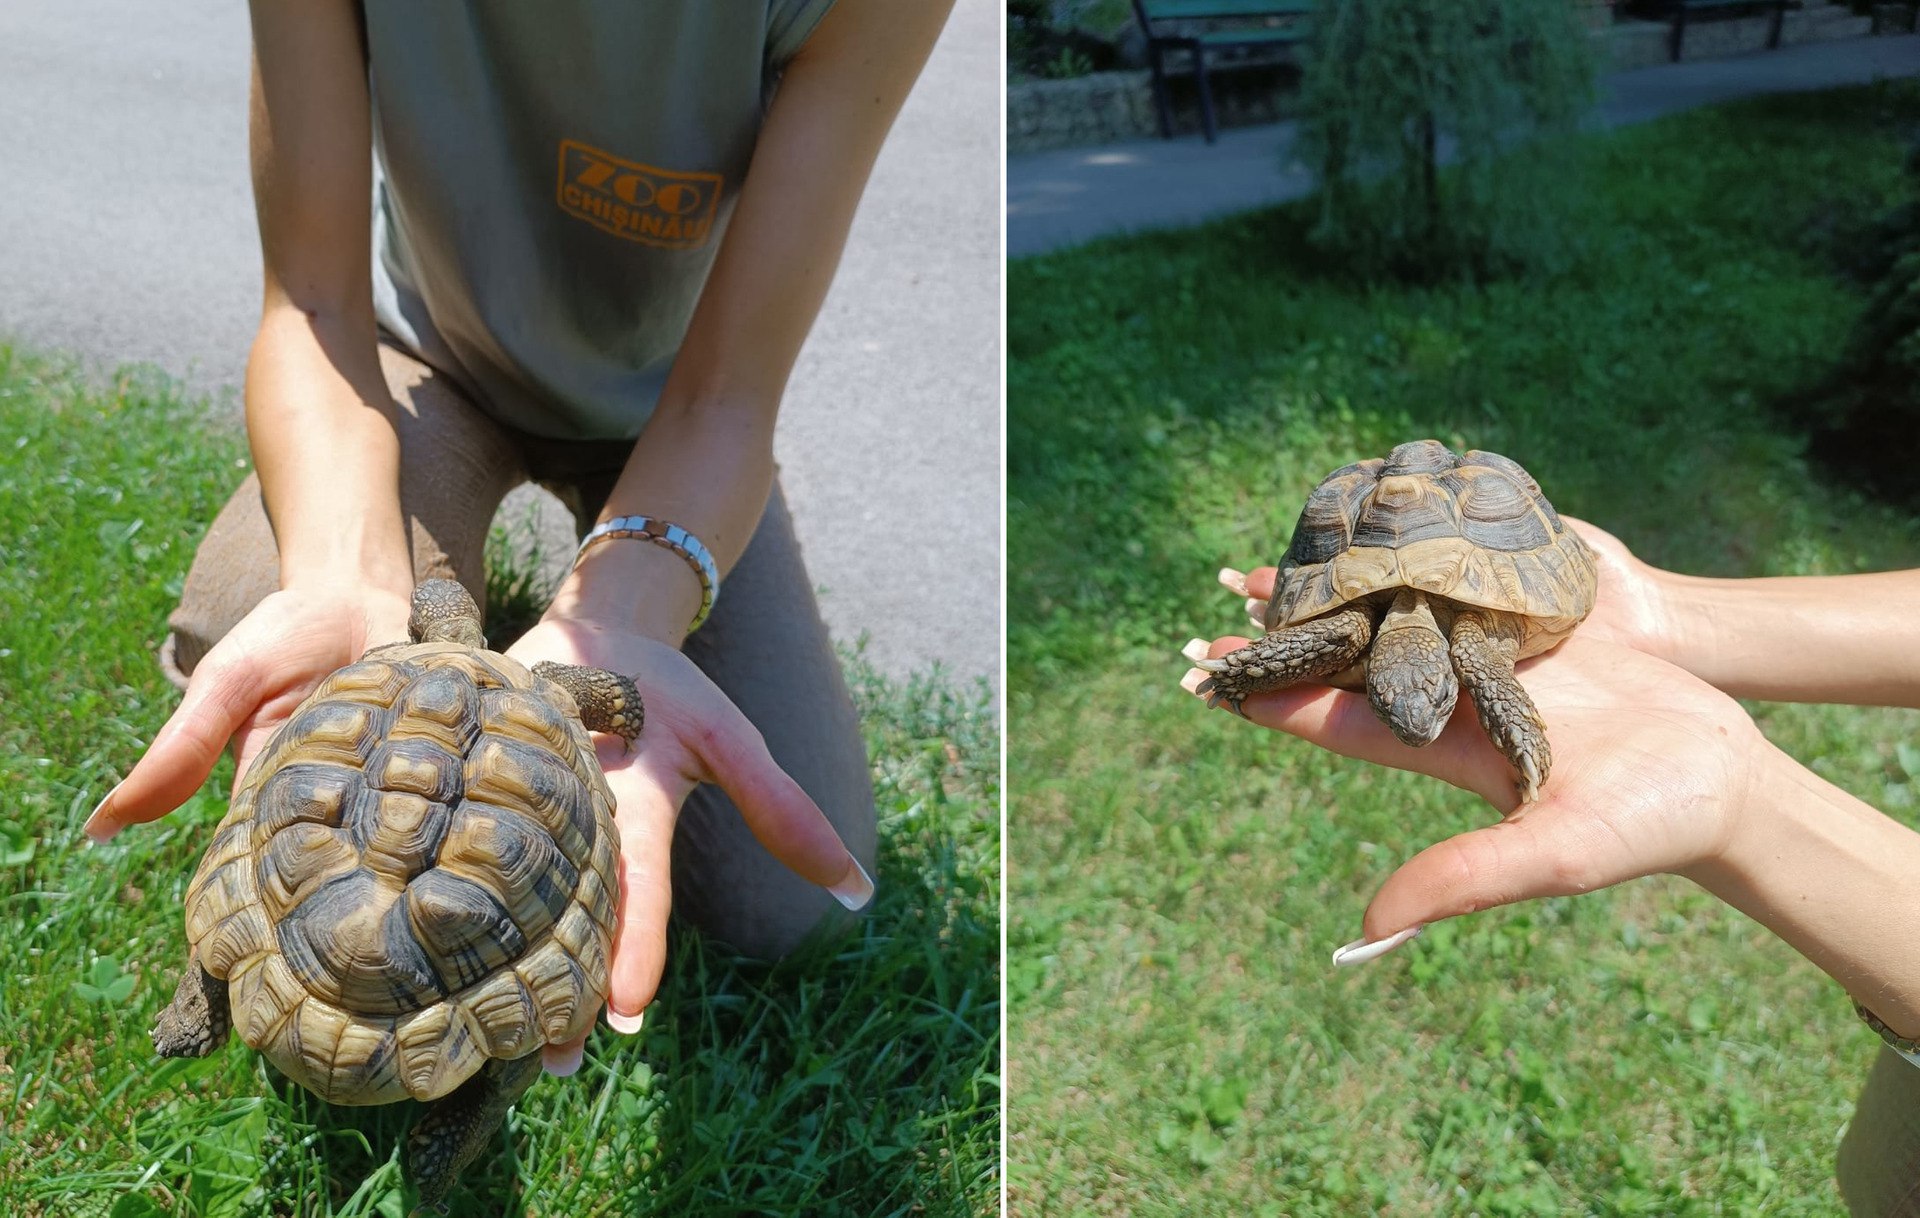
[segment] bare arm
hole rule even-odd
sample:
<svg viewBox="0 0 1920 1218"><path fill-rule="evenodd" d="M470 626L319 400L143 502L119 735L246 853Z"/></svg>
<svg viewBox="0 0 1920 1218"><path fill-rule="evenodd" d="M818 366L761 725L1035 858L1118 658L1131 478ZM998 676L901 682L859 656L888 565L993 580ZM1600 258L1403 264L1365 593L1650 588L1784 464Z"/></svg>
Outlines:
<svg viewBox="0 0 1920 1218"><path fill-rule="evenodd" d="M772 485L774 425L788 376L828 289L872 165L951 8L951 0L900 5L878 0L839 0L787 67L754 153L732 222L661 397L601 517L637 513L674 521L706 542L723 574L739 558L760 518ZM682 560L658 547L624 544L596 546L564 584L549 616L597 621L677 645L699 604L699 585Z"/></svg>
<svg viewBox="0 0 1920 1218"><path fill-rule="evenodd" d="M1904 1037L1920 1037L1920 865L1920 836L1822 779L1768 745L1754 793L1723 853L1686 871L1688 877L1772 930L1840 983L1856 999Z"/></svg>
<svg viewBox="0 0 1920 1218"><path fill-rule="evenodd" d="M1684 575L1655 568L1635 558L1619 540L1583 521L1572 522L1600 555L1600 598L1584 631L1611 638L1680 666L1733 696L1768 700L1920 707L1920 570L1823 577L1709 578Z"/></svg>
<svg viewBox="0 0 1920 1218"><path fill-rule="evenodd" d="M1836 576L1712 579L1658 572L1659 582L1674 624L1674 659L1699 676L1735 696L1779 701L1826 702L1920 708L1920 570Z"/></svg>
<svg viewBox="0 0 1920 1218"><path fill-rule="evenodd" d="M371 585L404 598L413 585L398 491L399 447L392 420L393 406L379 369L370 277L370 107L357 6L345 0L292 5L256 0L252 6L254 63L251 103L251 161L264 267L263 312L247 369L245 399L250 441L280 553L282 586L290 589L313 583Z"/></svg>
<svg viewBox="0 0 1920 1218"><path fill-rule="evenodd" d="M231 743L242 773L267 739L321 680L374 644L404 637L412 573L398 490L399 444L378 362L370 283L370 106L356 5L347 0L288 4L254 0L251 152L264 273L262 317L247 369L245 396L249 438L279 552L281 589L256 606L200 661L183 701L124 780L105 796L85 825L90 837L105 841L127 824L156 821L199 789Z"/></svg>

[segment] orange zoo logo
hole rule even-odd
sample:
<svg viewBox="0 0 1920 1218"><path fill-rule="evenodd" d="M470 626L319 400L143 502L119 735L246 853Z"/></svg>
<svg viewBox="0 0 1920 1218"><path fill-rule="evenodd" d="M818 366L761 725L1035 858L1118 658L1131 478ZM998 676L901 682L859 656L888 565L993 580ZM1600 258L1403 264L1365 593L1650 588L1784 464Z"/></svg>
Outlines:
<svg viewBox="0 0 1920 1218"><path fill-rule="evenodd" d="M665 248L690 249L703 245L710 236L723 184L719 174L675 172L624 160L570 139L561 142L557 201L563 210L621 238Z"/></svg>

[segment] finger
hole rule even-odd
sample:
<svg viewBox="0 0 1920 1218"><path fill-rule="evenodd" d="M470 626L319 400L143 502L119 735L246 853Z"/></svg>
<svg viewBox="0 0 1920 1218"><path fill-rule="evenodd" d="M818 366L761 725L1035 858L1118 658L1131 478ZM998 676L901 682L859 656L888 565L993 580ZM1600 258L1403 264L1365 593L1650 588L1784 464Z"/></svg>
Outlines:
<svg viewBox="0 0 1920 1218"><path fill-rule="evenodd" d="M199 667L182 702L126 777L104 797L85 823L84 832L97 843L108 840L127 824L153 822L180 806L204 784L233 735L255 713L260 700L260 671L249 655L230 658L209 656Z"/></svg>
<svg viewBox="0 0 1920 1218"><path fill-rule="evenodd" d="M1277 568L1269 566L1254 569L1245 575L1242 595L1262 601L1270 600L1273 595L1278 575Z"/></svg>
<svg viewBox="0 0 1920 1218"><path fill-rule="evenodd" d="M1420 852L1389 877L1368 908L1362 925L1368 942L1376 942L1413 926L1529 899L1580 894L1647 873L1629 844L1598 817L1578 812L1547 797L1518 816L1438 843Z"/></svg>
<svg viewBox="0 0 1920 1218"><path fill-rule="evenodd" d="M579 1036L567 1042L547 1045L542 1049L542 1065L546 1072L557 1077L567 1077L577 1072L583 1062L584 1046L588 1033L583 1031Z"/></svg>
<svg viewBox="0 0 1920 1218"><path fill-rule="evenodd" d="M873 881L811 797L774 761L761 736L737 709L727 702L718 727L697 740L697 752L710 777L733 801L758 841L788 869L831 892L841 904L852 911L864 907L873 895Z"/></svg>
<svg viewBox="0 0 1920 1218"><path fill-rule="evenodd" d="M641 765L630 765L609 776L617 792L616 825L620 838L619 911L612 950L607 1011L608 1024L622 1033L638 1032L643 1011L653 1000L664 969L666 927L671 904L670 858L672 833L680 799ZM603 764L612 768L625 743L613 738L598 744Z"/></svg>

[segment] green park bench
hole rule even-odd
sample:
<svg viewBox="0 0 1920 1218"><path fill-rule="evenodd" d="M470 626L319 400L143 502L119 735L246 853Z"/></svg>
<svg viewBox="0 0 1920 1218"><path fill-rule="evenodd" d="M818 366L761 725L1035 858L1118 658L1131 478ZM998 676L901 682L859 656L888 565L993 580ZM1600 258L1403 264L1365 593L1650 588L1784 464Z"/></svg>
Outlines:
<svg viewBox="0 0 1920 1218"><path fill-rule="evenodd" d="M1162 138L1171 138L1172 128L1166 69L1168 52L1185 52L1190 56L1206 142L1213 143L1217 135L1217 125L1208 76L1208 54L1224 50L1291 47L1307 37L1307 19L1314 7L1312 0L1132 0L1136 16L1147 39L1154 97ZM1208 27L1195 33L1193 23L1208 22Z"/></svg>
<svg viewBox="0 0 1920 1218"><path fill-rule="evenodd" d="M1785 10L1791 5L1797 8L1799 0L1676 0L1673 9L1673 23L1670 41L1670 60L1677 63L1682 57L1685 33L1689 20L1697 16L1716 16L1758 9L1772 9L1772 18L1767 45L1767 49L1777 49L1780 43Z"/></svg>

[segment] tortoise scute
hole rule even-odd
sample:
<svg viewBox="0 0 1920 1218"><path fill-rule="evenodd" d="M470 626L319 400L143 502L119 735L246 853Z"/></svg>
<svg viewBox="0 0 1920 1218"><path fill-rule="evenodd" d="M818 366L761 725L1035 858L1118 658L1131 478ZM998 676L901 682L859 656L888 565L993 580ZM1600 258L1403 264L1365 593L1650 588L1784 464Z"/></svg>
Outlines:
<svg viewBox="0 0 1920 1218"><path fill-rule="evenodd" d="M416 671L411 667L385 658L359 662L336 671L317 688L311 698L317 702L358 702L389 708Z"/></svg>
<svg viewBox="0 0 1920 1218"><path fill-rule="evenodd" d="M338 826L362 790L362 778L359 770L340 765L296 764L284 767L266 779L256 791L253 825L256 843L263 843L280 830L293 824L305 822L328 826Z"/></svg>
<svg viewBox="0 0 1920 1218"><path fill-rule="evenodd" d="M489 735L476 747L466 764L466 790L470 799L499 806L526 808L576 868L585 863L596 828L592 794L575 772L546 749L509 739Z"/></svg>
<svg viewBox="0 0 1920 1218"><path fill-rule="evenodd" d="M325 884L355 870L359 864L359 852L348 829L310 823L297 823L275 834L255 862L259 891L271 919L284 919Z"/></svg>
<svg viewBox="0 0 1920 1218"><path fill-rule="evenodd" d="M485 1042L486 1053L491 1057L510 1058L521 1056L532 1047L536 1021L536 1012L532 996L515 971L503 970L462 994L459 999L468 1011Z"/></svg>
<svg viewBox="0 0 1920 1218"><path fill-rule="evenodd" d="M420 1009L445 997L447 991L428 953L412 931L403 900L404 890L361 867L324 885L277 924L277 933L282 953L308 990L357 1014L392 1015Z"/></svg>
<svg viewBox="0 0 1920 1218"><path fill-rule="evenodd" d="M488 888L439 868L418 878L406 888L406 911L412 937L426 949L426 955L438 973L442 990L451 992L466 988L523 953L527 941L510 915Z"/></svg>
<svg viewBox="0 0 1920 1218"><path fill-rule="evenodd" d="M407 685L395 703L396 730L411 735L429 736L456 754L466 752L482 728L475 715L479 699L479 692L470 673L451 667L438 667L430 670Z"/></svg>
<svg viewBox="0 0 1920 1218"><path fill-rule="evenodd" d="M536 1012L536 1024L547 1043L563 1042L583 1031L591 1012L582 997L591 994L591 1001L596 1004L604 996L597 987L589 986L578 962L555 940L550 939L515 965L515 970L533 999Z"/></svg>
<svg viewBox="0 0 1920 1218"><path fill-rule="evenodd" d="M530 940L546 932L566 907L576 888L579 873L546 833L525 816L511 810L467 802L454 814L452 827L440 850L439 869L485 885L488 890L506 896L508 914L521 934Z"/></svg>
<svg viewBox="0 0 1920 1218"><path fill-rule="evenodd" d="M411 793L442 804L458 801L463 790L461 756L433 739L406 737L389 739L373 751L366 764L367 779L372 786L383 791Z"/></svg>
<svg viewBox="0 0 1920 1218"><path fill-rule="evenodd" d="M457 1003L440 1003L400 1020L395 1028L400 1078L408 1094L421 1101L440 1097L462 1083L485 1060L483 1043L468 1011Z"/></svg>
<svg viewBox="0 0 1920 1218"><path fill-rule="evenodd" d="M204 937L196 942L202 963L214 977L225 978L242 968L246 963L264 953L274 950L277 945L275 933L267 921L262 906L256 902L245 905L212 927Z"/></svg>
<svg viewBox="0 0 1920 1218"><path fill-rule="evenodd" d="M329 1102L355 1104L390 1102L406 1094L398 1076L397 1042L391 1027L385 1023L371 1024L355 1018L331 1004L309 996L283 1034L285 1051L302 1062L306 1075L319 1081L318 1093Z"/></svg>
<svg viewBox="0 0 1920 1218"><path fill-rule="evenodd" d="M450 816L445 803L409 792L389 791L363 802L360 811L347 828L362 852L362 862L368 869L402 885L430 868L449 828Z"/></svg>

